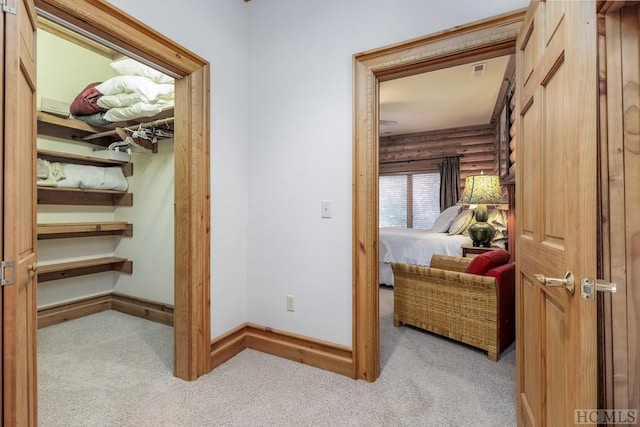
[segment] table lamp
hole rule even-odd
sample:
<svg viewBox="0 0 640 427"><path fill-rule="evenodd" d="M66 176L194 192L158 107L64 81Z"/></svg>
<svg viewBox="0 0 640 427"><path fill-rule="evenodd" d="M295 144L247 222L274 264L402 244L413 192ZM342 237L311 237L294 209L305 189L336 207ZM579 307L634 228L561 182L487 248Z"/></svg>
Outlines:
<svg viewBox="0 0 640 427"><path fill-rule="evenodd" d="M475 213L476 223L472 224L468 229L469 235L473 242L473 247L490 247L492 238L494 237L496 230L492 225L486 222L488 218L487 204L496 205L508 203L502 192L498 175L482 175L473 175L466 177L464 191L458 203L460 205L477 205Z"/></svg>

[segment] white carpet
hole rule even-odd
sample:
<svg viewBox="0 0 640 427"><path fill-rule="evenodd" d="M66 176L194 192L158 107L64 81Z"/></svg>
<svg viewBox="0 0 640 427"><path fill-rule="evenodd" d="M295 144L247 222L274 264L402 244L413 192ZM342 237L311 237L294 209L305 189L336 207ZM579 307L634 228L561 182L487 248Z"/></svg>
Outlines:
<svg viewBox="0 0 640 427"><path fill-rule="evenodd" d="M40 330L38 336L39 402L39 425L44 427L61 426L434 426L515 426L515 366L513 345L503 353L498 363L488 361L486 353L411 327L395 328L392 323L393 290L381 289L381 376L375 383L355 381L345 377L251 350L246 350L212 372L193 382L186 382L172 377L172 328L112 311L97 314Z"/></svg>

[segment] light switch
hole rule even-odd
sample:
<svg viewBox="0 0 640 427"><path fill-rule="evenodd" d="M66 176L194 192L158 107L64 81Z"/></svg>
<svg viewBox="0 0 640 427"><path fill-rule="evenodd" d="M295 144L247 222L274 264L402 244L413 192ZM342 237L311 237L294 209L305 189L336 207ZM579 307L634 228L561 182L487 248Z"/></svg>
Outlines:
<svg viewBox="0 0 640 427"><path fill-rule="evenodd" d="M328 201L324 200L326 201L321 201L321 218L331 218L332 216L332 210L331 201Z"/></svg>

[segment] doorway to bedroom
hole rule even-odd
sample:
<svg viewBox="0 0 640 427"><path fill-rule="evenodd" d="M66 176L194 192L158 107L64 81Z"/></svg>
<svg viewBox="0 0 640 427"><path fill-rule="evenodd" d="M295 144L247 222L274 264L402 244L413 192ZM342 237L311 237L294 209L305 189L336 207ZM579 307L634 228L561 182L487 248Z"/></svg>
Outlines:
<svg viewBox="0 0 640 427"><path fill-rule="evenodd" d="M401 121L382 116L383 107L378 103L384 100L377 87L393 80L458 66L467 66L482 63L494 58L513 55L515 47L515 41L525 12L521 10L458 28L454 31L436 34L391 47L363 53L355 56L355 93L354 184L354 343L355 376L372 381L378 377L380 366L379 271L381 259L377 256L383 244L379 239L378 214L378 197L379 177L383 170L384 153L380 143L384 137L380 120ZM398 164L418 162L410 157L399 160ZM495 140L495 128L486 131L489 139ZM396 157L401 148L390 154ZM417 141L404 141L405 146ZM437 130L431 136L437 139ZM496 151L492 148L492 158Z"/></svg>
<svg viewBox="0 0 640 427"><path fill-rule="evenodd" d="M472 244L467 231L473 220L473 207L468 208L458 204L467 176L483 174L499 174L499 122L509 88L513 86L514 54L506 54L383 81L379 85L378 205L379 231L379 260L381 355L382 370L391 351L387 346L396 345L397 339L390 338L389 324L399 325L400 317L394 319L394 277L391 262L429 267L433 254L463 256L462 248ZM491 210L491 220L498 230L491 245L506 247L507 212L503 208Z"/></svg>

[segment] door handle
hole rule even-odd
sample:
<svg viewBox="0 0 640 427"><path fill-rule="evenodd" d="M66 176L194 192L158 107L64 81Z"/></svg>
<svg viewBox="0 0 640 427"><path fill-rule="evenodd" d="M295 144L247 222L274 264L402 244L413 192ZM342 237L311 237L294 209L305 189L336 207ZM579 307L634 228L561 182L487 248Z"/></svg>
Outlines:
<svg viewBox="0 0 640 427"><path fill-rule="evenodd" d="M564 287L567 293L571 296L573 296L575 291L575 282L573 274L569 271L567 271L564 278L549 278L541 274L535 274L536 279L543 284L548 287Z"/></svg>
<svg viewBox="0 0 640 427"><path fill-rule="evenodd" d="M616 293L617 289L617 285L614 283L606 282L602 280L596 280L586 277L581 279L581 298L585 300L591 301L595 299L595 291L605 292L610 293Z"/></svg>

